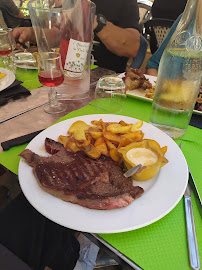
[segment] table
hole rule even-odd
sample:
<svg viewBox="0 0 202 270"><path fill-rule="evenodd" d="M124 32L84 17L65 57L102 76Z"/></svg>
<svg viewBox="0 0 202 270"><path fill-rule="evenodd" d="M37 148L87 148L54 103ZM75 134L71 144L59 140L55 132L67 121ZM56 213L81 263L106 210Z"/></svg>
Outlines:
<svg viewBox="0 0 202 270"><path fill-rule="evenodd" d="M146 227L133 231L123 233L109 234L89 235L95 241L96 237L100 243L102 240L104 245L112 246L124 255L124 259L127 257L132 264L131 268L127 265L128 269L175 269L189 269L188 249L187 249L185 221L184 204L182 199L174 209L170 213L160 220ZM202 192L201 172L202 132L198 129L189 125L188 130L184 137L176 142L183 141L183 146L182 150L187 160L189 166L195 179L200 195ZM151 104L146 102L127 97L126 105L122 113L124 115L134 117L148 122ZM6 152L0 153L0 162L6 167L15 173L17 173L19 158L17 154L21 152L25 147L25 145L15 147ZM34 119L23 132L32 131L46 127L44 121L40 126L37 119L36 113L42 114L42 108L38 108L35 112L33 111L20 117L9 121L3 127L8 124L11 129L13 120L16 126L25 121L30 122L29 119ZM66 113L72 111L58 120L58 121L86 114L92 114L97 113L96 109L93 105L93 101L89 104L85 106L84 101L77 101L74 105L68 104L72 106ZM202 221L197 206L196 198L192 195L192 201L194 209L194 214L196 231L201 261L202 261ZM201 128L200 116L193 116L192 121ZM54 123L57 119L51 117L47 125ZM22 131L14 132L14 137L18 134ZM86 104L93 99L91 95L91 99L86 100ZM37 123L37 128L33 127L33 123ZM43 91L42 88L35 91ZM117 256L122 257L119 252ZM1 141L3 140L1 136Z"/></svg>

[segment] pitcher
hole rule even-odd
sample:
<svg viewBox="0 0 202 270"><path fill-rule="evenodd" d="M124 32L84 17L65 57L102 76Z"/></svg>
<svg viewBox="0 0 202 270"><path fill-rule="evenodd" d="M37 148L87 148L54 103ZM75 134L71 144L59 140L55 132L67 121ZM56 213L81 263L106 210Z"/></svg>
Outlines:
<svg viewBox="0 0 202 270"><path fill-rule="evenodd" d="M64 82L58 89L58 98L63 100L84 98L88 95L90 87L90 64L92 44L93 28L93 24L95 12L95 4L87 0L64 0L63 5L59 7L55 5L55 1L39 0L31 0L28 5L32 23L36 37L38 49L39 52L55 51L60 52L65 76Z"/></svg>

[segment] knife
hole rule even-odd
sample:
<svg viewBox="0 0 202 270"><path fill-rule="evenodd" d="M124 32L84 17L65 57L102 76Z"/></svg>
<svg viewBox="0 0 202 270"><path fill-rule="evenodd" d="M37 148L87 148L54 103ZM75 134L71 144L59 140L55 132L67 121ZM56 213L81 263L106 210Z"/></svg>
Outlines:
<svg viewBox="0 0 202 270"><path fill-rule="evenodd" d="M199 269L200 269L200 264L198 248L196 236L194 220L193 210L191 198L191 189L188 181L187 186L184 194L185 212L186 218L187 238L188 243L189 255L190 264L191 268L196 270ZM189 174L189 180L191 173L189 167L188 166ZM179 146L180 150L181 149L182 141Z"/></svg>
<svg viewBox="0 0 202 270"><path fill-rule="evenodd" d="M189 174L189 184L197 200L197 205L202 219L202 203L199 192L198 191L197 187L195 183L194 179L190 170L188 166Z"/></svg>
<svg viewBox="0 0 202 270"><path fill-rule="evenodd" d="M43 130L39 130L32 133L21 136L7 141L2 142L1 145L4 151L6 151L15 146L21 145L29 142L41 132L45 129L41 129Z"/></svg>
<svg viewBox="0 0 202 270"><path fill-rule="evenodd" d="M187 236L189 252L190 265L192 269L200 269L200 263L196 235L194 221L193 211L191 199L191 189L188 182L184 195L185 209L186 218Z"/></svg>
<svg viewBox="0 0 202 270"><path fill-rule="evenodd" d="M143 165L139 164L135 166L130 169L124 173L124 176L128 178L129 177L131 176L139 170L142 166Z"/></svg>
<svg viewBox="0 0 202 270"><path fill-rule="evenodd" d="M34 107L28 109L20 112L14 115L4 119L0 120L0 124L5 122L9 120L19 116L28 112L36 109L48 103L49 102L44 102L46 103L43 103Z"/></svg>

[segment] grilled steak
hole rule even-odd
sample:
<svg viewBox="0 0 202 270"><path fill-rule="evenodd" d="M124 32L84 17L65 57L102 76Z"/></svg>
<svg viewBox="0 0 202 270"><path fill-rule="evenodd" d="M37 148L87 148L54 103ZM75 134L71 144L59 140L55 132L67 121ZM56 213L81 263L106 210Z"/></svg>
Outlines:
<svg viewBox="0 0 202 270"><path fill-rule="evenodd" d="M43 157L38 155L27 149L23 151L20 155L31 166L40 186L47 192L63 200L89 208L94 209L109 209L125 207L131 203L144 192L142 188L137 186L134 187L131 179L124 177L122 170L110 157L102 156L98 159L92 159L82 152L73 153L65 149L63 145L50 139L46 138L45 143L46 151L53 155L49 157Z"/></svg>

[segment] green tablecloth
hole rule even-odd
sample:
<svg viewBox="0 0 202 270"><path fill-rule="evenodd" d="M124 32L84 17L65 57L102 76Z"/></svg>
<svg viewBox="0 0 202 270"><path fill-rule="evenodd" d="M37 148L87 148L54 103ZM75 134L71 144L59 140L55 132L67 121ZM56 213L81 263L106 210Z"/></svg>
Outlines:
<svg viewBox="0 0 202 270"><path fill-rule="evenodd" d="M181 199L177 206L167 215L160 220L146 227L136 230L128 232L112 234L101 234L100 236L117 249L144 269L155 270L163 269L164 270L169 270L173 269L180 270L190 269L186 234L186 229L184 205L183 199ZM202 130L189 126L187 133L185 135L180 141L183 141L182 150L187 160L189 166L195 179L199 191L202 195L201 167L202 163ZM151 104L143 101L127 97L126 104L121 114L127 116L134 117L148 122L151 106ZM19 160L18 154L27 146L26 145L18 146L0 154L0 162L6 167L15 173L17 173ZM192 195L192 200L194 211L194 215L197 238L201 261L202 263L202 221L197 206L195 197ZM59 120L60 121L74 117L83 115L100 113L93 105L94 101L92 103L76 111L70 113Z"/></svg>

